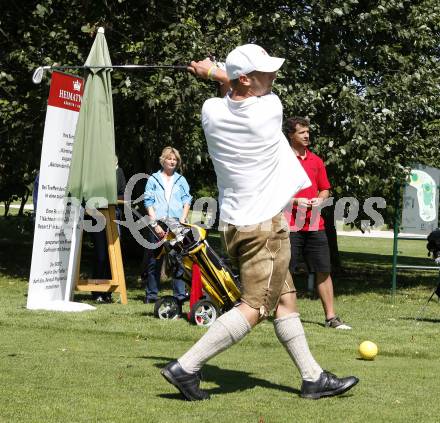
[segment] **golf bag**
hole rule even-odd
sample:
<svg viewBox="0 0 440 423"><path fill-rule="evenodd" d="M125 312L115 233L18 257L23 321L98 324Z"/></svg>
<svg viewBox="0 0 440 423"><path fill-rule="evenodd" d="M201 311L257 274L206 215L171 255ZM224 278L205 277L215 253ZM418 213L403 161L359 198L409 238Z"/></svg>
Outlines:
<svg viewBox="0 0 440 423"><path fill-rule="evenodd" d="M157 259L164 254L168 255L168 267L175 278L182 278L190 285L193 266L195 263L199 268L204 295L192 307L189 315L190 321L201 326L210 326L219 315L231 309L240 299L239 279L206 241L207 233L205 229L197 225L183 224L177 221L167 221L159 224L167 231L165 242L153 253ZM164 319L176 318L176 314L180 314L182 305L173 296L167 296L159 299L155 305L155 316Z"/></svg>
<svg viewBox="0 0 440 423"><path fill-rule="evenodd" d="M428 256L432 256L436 264L440 264L440 229L438 228L437 228L429 234L427 238L428 242L427 245L428 252ZM440 300L440 281L439 283L435 291L434 291L433 295L436 294L439 298Z"/></svg>
<svg viewBox="0 0 440 423"><path fill-rule="evenodd" d="M438 228L429 234L427 238L428 242L426 246L428 250L428 256L432 256L436 264L440 265L440 229ZM439 282L436 288L433 292L425 304L421 308L415 320L420 320L422 317L427 306L435 294L437 295L440 302L440 271L439 274Z"/></svg>
<svg viewBox="0 0 440 423"><path fill-rule="evenodd" d="M435 261L436 263L440 264L440 229L438 228L437 228L429 234L427 238L428 242L427 246L426 246L428 250L428 256L432 255L432 257Z"/></svg>

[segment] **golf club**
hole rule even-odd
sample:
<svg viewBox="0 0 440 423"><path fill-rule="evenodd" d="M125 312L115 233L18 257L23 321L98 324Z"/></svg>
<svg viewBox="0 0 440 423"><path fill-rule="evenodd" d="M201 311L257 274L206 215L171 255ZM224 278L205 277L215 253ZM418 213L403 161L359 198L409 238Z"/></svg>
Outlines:
<svg viewBox="0 0 440 423"><path fill-rule="evenodd" d="M33 83L37 84L41 83L43 77L46 70L55 70L78 69L142 69L151 70L162 69L183 70L187 70L187 65L116 65L112 66L98 65L91 66L81 65L77 66L73 65L68 65L66 66L41 66L36 69L33 74L32 79Z"/></svg>

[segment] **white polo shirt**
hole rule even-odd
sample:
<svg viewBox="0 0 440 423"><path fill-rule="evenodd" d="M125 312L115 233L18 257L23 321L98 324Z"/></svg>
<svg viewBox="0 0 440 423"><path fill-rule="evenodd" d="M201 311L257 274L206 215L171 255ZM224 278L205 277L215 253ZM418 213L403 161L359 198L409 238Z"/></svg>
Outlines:
<svg viewBox="0 0 440 423"><path fill-rule="evenodd" d="M281 211L298 191L311 185L310 181L295 155L282 131L282 106L278 96L272 93L261 97L252 97L239 101L234 101L227 95L223 98L211 98L204 103L202 110L202 123L210 155L216 172L220 207L220 220L239 226L256 224L271 218Z"/></svg>

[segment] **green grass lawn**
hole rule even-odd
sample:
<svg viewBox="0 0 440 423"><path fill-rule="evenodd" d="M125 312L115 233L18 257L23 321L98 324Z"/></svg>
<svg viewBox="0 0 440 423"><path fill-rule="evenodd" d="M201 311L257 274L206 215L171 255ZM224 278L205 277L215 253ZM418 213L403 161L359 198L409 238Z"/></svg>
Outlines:
<svg viewBox="0 0 440 423"><path fill-rule="evenodd" d="M164 321L153 318L153 306L142 304L143 293L138 276L140 267L139 258L131 254L125 259L129 305L113 304L97 305L97 311L76 314L35 311L25 309L32 242L32 225L24 218L11 217L0 222L0 422L153 422L172 423L251 422L280 423L305 422L439 422L436 404L438 400L440 306L436 299L429 304L419 321L414 320L436 286L438 275L434 272L399 272L397 298L390 297L392 240L340 237L339 242L344 268L335 278L337 312L354 327L352 331L335 331L323 327L323 314L320 302L307 295L305 275L298 275L297 283L300 293L299 305L311 351L323 367L339 375L356 374L362 382L344 396L316 401L301 399L298 395L301 382L297 371L276 338L270 321L264 322L238 345L211 360L205 367L203 387L213 395L210 401L195 403L182 401L179 393L160 376L159 369L170 360L179 356L203 334L204 329L190 325L186 320ZM425 243L418 241L400 241L401 263L423 260L426 256ZM359 342L369 339L379 344L379 355L373 362L360 360L357 353ZM77 301L90 301L89 295L77 295ZM218 238L213 234L211 240L218 250ZM85 257L90 256L90 250L85 245Z"/></svg>

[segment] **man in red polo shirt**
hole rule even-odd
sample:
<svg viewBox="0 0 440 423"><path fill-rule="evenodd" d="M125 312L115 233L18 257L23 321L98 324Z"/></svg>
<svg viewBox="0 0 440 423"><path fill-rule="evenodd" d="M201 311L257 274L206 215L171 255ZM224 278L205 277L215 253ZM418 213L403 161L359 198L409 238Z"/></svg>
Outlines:
<svg viewBox="0 0 440 423"><path fill-rule="evenodd" d="M324 163L319 157L308 149L309 143L309 121L301 117L294 117L287 120L288 137L292 148L311 181L312 185L298 192L294 198L290 226L291 256L290 269L292 273L295 269L302 254L309 273L315 273L315 279L317 291L323 305L325 316L325 327L340 329L352 329L336 315L334 308L334 299L329 248L324 225L324 221L319 210L324 200L328 198L331 186L328 180Z"/></svg>

